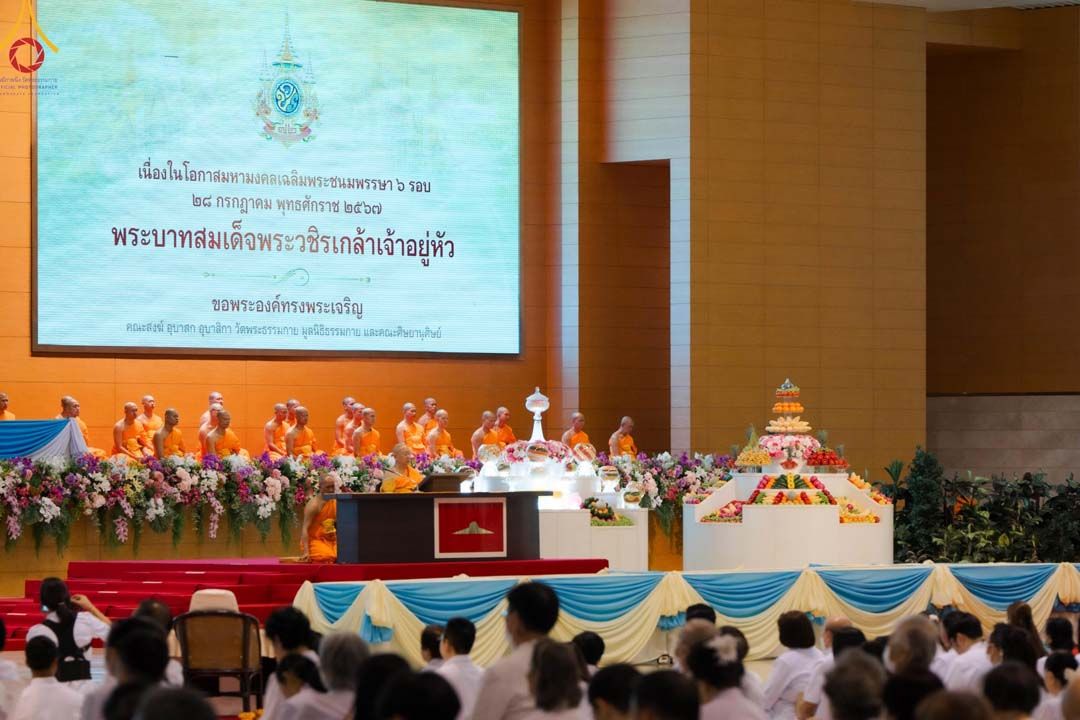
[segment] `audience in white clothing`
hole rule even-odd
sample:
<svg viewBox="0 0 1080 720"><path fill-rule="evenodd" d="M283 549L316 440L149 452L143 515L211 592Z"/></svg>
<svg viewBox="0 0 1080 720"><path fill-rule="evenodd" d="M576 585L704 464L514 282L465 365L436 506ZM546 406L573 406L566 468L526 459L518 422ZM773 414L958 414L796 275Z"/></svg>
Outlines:
<svg viewBox="0 0 1080 720"><path fill-rule="evenodd" d="M443 630L442 625L430 624L423 628L420 638L420 642L421 656L425 664L423 668L424 671L436 671L443 663L440 647Z"/></svg>
<svg viewBox="0 0 1080 720"><path fill-rule="evenodd" d="M64 580L53 577L43 579L39 592L41 604L46 613L41 623L32 626L27 633L26 640L41 636L49 638L57 646L59 655L59 669L57 675L58 681L79 683L77 689L90 682L90 668L91 644L95 639L104 640L109 632L110 620L83 595L71 595Z"/></svg>
<svg viewBox="0 0 1080 720"><path fill-rule="evenodd" d="M739 661L745 666L740 686L742 691L750 701L759 707L763 707L764 695L764 685L759 676L745 667L746 658L749 652L749 643L744 633L737 628L729 625L718 628L718 635L732 637L736 639L739 656Z"/></svg>
<svg viewBox="0 0 1080 720"><path fill-rule="evenodd" d="M945 681L946 688L952 691L980 692L982 685L982 678L991 669L992 664L987 655L987 644L982 641L983 631L981 623L975 616L965 612L954 612L947 617L946 626L950 642L958 655L951 661Z"/></svg>
<svg viewBox="0 0 1080 720"><path fill-rule="evenodd" d="M813 670L805 690L796 704L796 716L801 719L816 718L820 720L832 720L831 707L828 696L823 692L827 674L833 668L836 658L849 649L861 649L867 641L862 631L848 625L837 625L830 633L830 652L826 654Z"/></svg>
<svg viewBox="0 0 1080 720"><path fill-rule="evenodd" d="M470 655L476 635L476 627L468 618L456 617L448 620L444 628L440 644L440 653L443 659L443 663L437 672L448 681L456 693L461 705L458 718L464 720L471 718L484 671L472 662Z"/></svg>
<svg viewBox="0 0 1080 720"><path fill-rule="evenodd" d="M597 670L590 681L587 695L595 720L630 720L632 716L632 700L642 676L634 667L626 664L613 664Z"/></svg>
<svg viewBox="0 0 1080 720"><path fill-rule="evenodd" d="M582 658L586 665L588 677L592 677L597 670L606 648L603 638L597 633L590 631L585 631L578 634L572 639L572 643L580 650Z"/></svg>
<svg viewBox="0 0 1080 720"><path fill-rule="evenodd" d="M27 641L25 651L25 661L32 674L31 682L22 692L9 716L10 720L77 720L83 699L78 691L59 682L56 678L59 662L58 648L52 640L46 637L38 636Z"/></svg>
<svg viewBox="0 0 1080 720"><path fill-rule="evenodd" d="M744 670L740 656L738 639L730 635L719 635L697 644L690 651L687 660L690 671L696 682L699 694L701 720L723 720L727 718L745 718L749 720L765 720L766 716L761 707L750 700L740 689Z"/></svg>
<svg viewBox="0 0 1080 720"><path fill-rule="evenodd" d="M264 633L271 645L275 659L279 664L286 656L294 654L303 655L318 665L319 658L313 648L315 641L307 616L293 607L283 607L272 612L267 619L264 628ZM285 699L276 675L271 674L267 681L263 699L263 713L262 720L281 720L280 711Z"/></svg>
<svg viewBox="0 0 1080 720"><path fill-rule="evenodd" d="M795 705L799 697L806 689L814 669L823 658L822 654L815 646L816 639L811 621L804 612L790 611L782 614L778 619L779 641L785 649L775 660L764 690L763 708L772 720L793 720L795 716Z"/></svg>

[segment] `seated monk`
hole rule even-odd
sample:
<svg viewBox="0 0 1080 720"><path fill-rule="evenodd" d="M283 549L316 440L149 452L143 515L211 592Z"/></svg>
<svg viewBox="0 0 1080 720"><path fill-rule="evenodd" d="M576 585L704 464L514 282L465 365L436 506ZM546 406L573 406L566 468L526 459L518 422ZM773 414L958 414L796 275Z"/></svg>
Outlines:
<svg viewBox="0 0 1080 720"><path fill-rule="evenodd" d="M71 396L63 396L61 399L61 412L55 419L73 419L76 423L87 446L87 453L99 459L105 459L107 455L104 450L90 446L90 442L87 424L80 418L81 410L81 405L77 400Z"/></svg>
<svg viewBox="0 0 1080 720"><path fill-rule="evenodd" d="M362 416L365 406L359 402L353 402L352 407L353 415L349 422L345 426L344 431L345 449L342 454L347 455L355 455L354 440L355 433L362 423Z"/></svg>
<svg viewBox="0 0 1080 720"><path fill-rule="evenodd" d="M112 450L112 459L126 459L141 462L152 454L151 448L147 447L144 428L137 418L138 408L134 402L129 402L124 405L124 417L115 424L113 430L114 444Z"/></svg>
<svg viewBox="0 0 1080 720"><path fill-rule="evenodd" d="M287 415L285 423L289 427L286 429L291 429L296 423L295 411L301 404L299 400L295 399L290 399L286 401Z"/></svg>
<svg viewBox="0 0 1080 720"><path fill-rule="evenodd" d="M637 456L638 450L631 434L634 427L634 423L631 417L625 415L621 420L619 429L613 433L609 441L609 446L610 456L614 457L622 455Z"/></svg>
<svg viewBox="0 0 1080 720"><path fill-rule="evenodd" d="M423 428L423 433L425 437L438 426L435 416L438 410L438 404L435 398L429 397L423 401L424 407L424 413L417 419L417 423Z"/></svg>
<svg viewBox="0 0 1080 720"><path fill-rule="evenodd" d="M574 412L571 417L571 427L565 431L562 437L562 442L572 449L580 444L590 444L590 440L588 434L584 432L585 416L579 412Z"/></svg>
<svg viewBox="0 0 1080 720"><path fill-rule="evenodd" d="M473 459L477 458L480 447L486 445L499 446L498 433L495 428L496 418L495 414L490 411L484 411L482 414L482 419L481 426L471 435L472 455Z"/></svg>
<svg viewBox="0 0 1080 720"><path fill-rule="evenodd" d="M206 438L207 453L221 458L238 455L246 459L250 459L248 452L242 448L239 438L231 428L231 413L224 409L218 412L218 425Z"/></svg>
<svg viewBox="0 0 1080 720"><path fill-rule="evenodd" d="M335 439L331 454L335 456L347 454L347 449L349 437L346 434L346 427L353 422L354 414L354 409L355 399L349 395L342 399L343 413L336 418L335 423Z"/></svg>
<svg viewBox="0 0 1080 720"><path fill-rule="evenodd" d="M210 405L208 420L200 425L199 434L199 442L200 444L199 457L209 454L206 443L207 436L217 427L218 423L219 413L224 410L223 406L219 404Z"/></svg>
<svg viewBox="0 0 1080 720"><path fill-rule="evenodd" d="M296 407L295 416L296 424L287 432L285 438L286 454L291 457L309 458L317 452L317 445L314 431L307 425L309 418L309 412L304 406Z"/></svg>
<svg viewBox="0 0 1080 720"><path fill-rule="evenodd" d="M163 426L163 422L162 418L154 413L156 405L155 398L151 395L144 395L142 399L143 413L139 415L137 419L143 426L145 433L147 447L153 447L153 438L155 433Z"/></svg>
<svg viewBox="0 0 1080 720"><path fill-rule="evenodd" d="M403 418L396 428L396 438L398 443L405 443L414 455L426 452L425 435L423 426L416 422L417 409L413 403L406 403L403 407Z"/></svg>
<svg viewBox="0 0 1080 720"><path fill-rule="evenodd" d="M365 457L371 455L377 455L381 452L380 447L380 434L374 427L376 417L375 408L365 407L361 413L361 423L353 433L352 442L355 457Z"/></svg>
<svg viewBox="0 0 1080 720"><path fill-rule="evenodd" d="M417 469L411 466L413 455L409 447L403 443L397 443L390 453L394 461L394 465L384 472L384 478L380 490L385 493L405 493L415 491L424 478Z"/></svg>
<svg viewBox="0 0 1080 720"><path fill-rule="evenodd" d="M504 448L508 445L513 443L517 440L513 430L509 424L510 418L510 411L505 407L499 407L496 412L496 421L495 428L497 433L499 448Z"/></svg>
<svg viewBox="0 0 1080 720"><path fill-rule="evenodd" d="M301 535L301 546L302 560L317 563L332 563L337 559L336 514L336 500L324 497L336 492L335 481L328 475L321 480L319 492L310 499L305 507L303 519L303 529Z"/></svg>
<svg viewBox="0 0 1080 720"><path fill-rule="evenodd" d="M285 442L285 436L289 428L286 422L287 414L287 406L282 403L278 403L273 406L274 416L264 426L264 452L268 454L271 461L276 461L286 455Z"/></svg>
<svg viewBox="0 0 1080 720"><path fill-rule="evenodd" d="M170 408L165 411L163 426L153 434L153 443L156 457L160 460L170 457L185 456L185 450L182 433L178 426L179 418L177 410Z"/></svg>
<svg viewBox="0 0 1080 720"><path fill-rule="evenodd" d="M0 421L5 421L16 420L16 415L8 410L9 402L8 394L0 392Z"/></svg>
<svg viewBox="0 0 1080 720"><path fill-rule="evenodd" d="M202 427L208 423L213 413L213 406L218 404L220 410L224 408L224 399L222 393L213 390L208 397L208 410L201 415L199 421L199 426Z"/></svg>
<svg viewBox="0 0 1080 720"><path fill-rule="evenodd" d="M451 435L447 430L449 416L445 409L441 409L436 412L435 417L438 426L427 435L427 449L431 457L449 456L454 457L463 457L462 453L453 446Z"/></svg>

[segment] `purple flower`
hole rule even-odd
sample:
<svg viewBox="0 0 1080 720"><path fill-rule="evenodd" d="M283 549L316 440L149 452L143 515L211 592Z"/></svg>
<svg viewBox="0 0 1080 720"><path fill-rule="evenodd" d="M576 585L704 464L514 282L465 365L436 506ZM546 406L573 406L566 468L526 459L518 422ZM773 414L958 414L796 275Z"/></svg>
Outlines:
<svg viewBox="0 0 1080 720"><path fill-rule="evenodd" d="M202 464L205 469L217 471L221 470L222 465L220 460L216 455L203 455Z"/></svg>
<svg viewBox="0 0 1080 720"><path fill-rule="evenodd" d="M92 474L98 472L100 467L100 462L92 453L86 453L76 458L76 465L87 473Z"/></svg>

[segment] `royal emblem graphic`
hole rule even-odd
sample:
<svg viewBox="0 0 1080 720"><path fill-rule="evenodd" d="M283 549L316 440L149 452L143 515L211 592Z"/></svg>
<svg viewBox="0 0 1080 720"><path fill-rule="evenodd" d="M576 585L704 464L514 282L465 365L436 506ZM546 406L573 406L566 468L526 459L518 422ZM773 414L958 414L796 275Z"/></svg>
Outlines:
<svg viewBox="0 0 1080 720"><path fill-rule="evenodd" d="M299 60L291 39L288 16L286 16L285 31L279 53L273 62L264 61L260 79L261 87L256 97L255 112L262 124L260 132L267 140L278 140L287 147L299 142L308 142L314 139L312 125L319 119L319 108L315 88L315 81L309 58L306 67Z"/></svg>

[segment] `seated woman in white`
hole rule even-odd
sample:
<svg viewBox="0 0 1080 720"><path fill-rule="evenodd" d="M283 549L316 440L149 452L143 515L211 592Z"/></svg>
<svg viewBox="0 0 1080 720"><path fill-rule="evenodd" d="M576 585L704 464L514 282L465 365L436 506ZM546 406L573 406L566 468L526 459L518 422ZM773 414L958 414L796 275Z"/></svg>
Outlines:
<svg viewBox="0 0 1080 720"><path fill-rule="evenodd" d="M700 701L700 719L705 720L723 720L727 718L739 718L747 720L765 720L766 716L761 707L750 700L741 689L744 669L740 656L738 639L731 635L719 635L692 646L687 658L689 669L697 684Z"/></svg>
<svg viewBox="0 0 1080 720"><path fill-rule="evenodd" d="M355 703L356 685L356 669L369 655L368 646L354 633L334 633L324 637L319 646L319 666L302 655L288 655L278 667L278 678L285 700L281 706L279 717L283 720L341 720L351 714Z"/></svg>
<svg viewBox="0 0 1080 720"><path fill-rule="evenodd" d="M40 590L40 599L46 615L42 622L31 627L26 634L27 641L36 637L47 637L59 648L61 670L57 677L62 681L71 683L71 687L79 689L90 683L88 664L84 665L86 671L85 676L65 677L65 667L75 667L64 662L73 658L88 661L92 653L91 644L94 639L106 640L112 622L83 595L71 595L63 580L52 576L43 580Z"/></svg>
<svg viewBox="0 0 1080 720"><path fill-rule="evenodd" d="M592 713L582 688L583 680L576 648L567 643L560 643L544 638L536 641L533 650L528 677L529 687L535 706L525 717L529 720L591 720Z"/></svg>
<svg viewBox="0 0 1080 720"><path fill-rule="evenodd" d="M806 690L814 669L823 660L823 655L815 646L815 635L811 622L804 612L790 611L781 615L778 621L780 641L786 650L776 659L764 689L763 707L770 719L777 720L792 720L795 716L795 706L800 694Z"/></svg>

